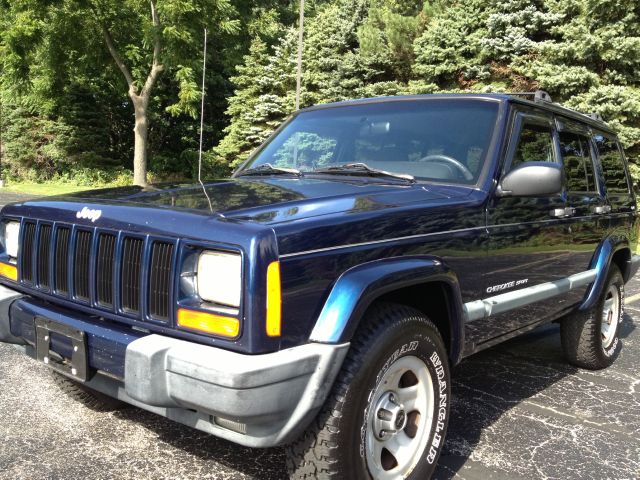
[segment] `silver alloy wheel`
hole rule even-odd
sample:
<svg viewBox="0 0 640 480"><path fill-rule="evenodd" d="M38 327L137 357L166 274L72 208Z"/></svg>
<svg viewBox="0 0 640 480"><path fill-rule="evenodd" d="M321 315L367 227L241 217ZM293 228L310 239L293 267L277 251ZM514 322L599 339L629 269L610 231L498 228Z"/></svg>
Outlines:
<svg viewBox="0 0 640 480"><path fill-rule="evenodd" d="M605 299L603 307L602 316L601 329L603 348L608 349L614 341L618 326L620 314L621 301L619 289L616 285L611 285L608 290Z"/></svg>
<svg viewBox="0 0 640 480"><path fill-rule="evenodd" d="M369 472L375 480L406 478L414 469L425 451L432 425L435 406L433 380L426 364L416 356L405 356L395 361L384 374L373 395L366 422L366 456Z"/></svg>

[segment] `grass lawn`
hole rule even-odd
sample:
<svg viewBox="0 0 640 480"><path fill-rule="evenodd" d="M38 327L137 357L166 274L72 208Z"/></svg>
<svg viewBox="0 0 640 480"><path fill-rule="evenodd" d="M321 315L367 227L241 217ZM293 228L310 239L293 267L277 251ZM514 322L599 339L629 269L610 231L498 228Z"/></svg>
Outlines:
<svg viewBox="0 0 640 480"><path fill-rule="evenodd" d="M43 196L67 194L101 187L80 186L67 183L11 183L1 189L0 192L4 191L8 192L29 194L37 196Z"/></svg>

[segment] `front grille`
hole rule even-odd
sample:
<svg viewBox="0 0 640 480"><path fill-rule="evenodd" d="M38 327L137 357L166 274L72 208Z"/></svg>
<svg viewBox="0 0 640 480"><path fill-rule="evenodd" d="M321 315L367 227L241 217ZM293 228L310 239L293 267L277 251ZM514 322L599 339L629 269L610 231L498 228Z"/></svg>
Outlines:
<svg viewBox="0 0 640 480"><path fill-rule="evenodd" d="M141 288L140 284L141 278L142 256L144 243L143 240L136 238L125 238L123 247L122 270L122 276L121 280L122 286L122 306L125 311L132 313L138 313L140 310L140 292Z"/></svg>
<svg viewBox="0 0 640 480"><path fill-rule="evenodd" d="M132 317L143 320L144 306L148 306L148 315L156 321L167 322L171 317L172 308L173 268L176 252L175 243L169 240L159 240L147 241L143 238L131 236L123 232L108 232L92 229L45 223L26 218L23 224L23 236L19 255L20 281L30 288L114 313L123 312ZM144 253L148 242L150 250L148 270L144 268Z"/></svg>
<svg viewBox="0 0 640 480"><path fill-rule="evenodd" d="M151 315L155 318L162 320L168 319L170 308L170 290L173 253L173 244L162 242L154 242L151 257L149 299L149 310Z"/></svg>

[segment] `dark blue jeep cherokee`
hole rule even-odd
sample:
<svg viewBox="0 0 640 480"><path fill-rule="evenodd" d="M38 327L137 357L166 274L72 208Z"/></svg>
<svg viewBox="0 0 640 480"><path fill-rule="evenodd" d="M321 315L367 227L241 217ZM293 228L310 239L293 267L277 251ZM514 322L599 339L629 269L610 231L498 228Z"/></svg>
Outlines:
<svg viewBox="0 0 640 480"><path fill-rule="evenodd" d="M123 401L243 445L259 447L287 444L292 478L423 479L431 476L444 442L451 398L450 369L464 357L550 321L561 321L562 344L569 363L594 370L610 365L622 349L618 331L623 311L624 285L638 270L636 201L624 154L613 131L601 121L555 105L542 94L531 100L509 95L437 95L362 100L319 106L297 112L228 179L197 185L167 185L104 190L9 205L2 210L0 257L0 338L50 366L63 389L93 403Z"/></svg>

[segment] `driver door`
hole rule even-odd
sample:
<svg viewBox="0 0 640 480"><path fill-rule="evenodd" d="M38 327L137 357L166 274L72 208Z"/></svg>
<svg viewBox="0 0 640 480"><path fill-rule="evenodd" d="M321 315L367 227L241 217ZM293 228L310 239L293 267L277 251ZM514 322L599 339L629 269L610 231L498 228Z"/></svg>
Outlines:
<svg viewBox="0 0 640 480"><path fill-rule="evenodd" d="M525 197L494 196L487 205L487 222L489 234L488 267L484 275L485 285L484 299L559 280L568 276L567 266L571 265L570 232L567 217L566 195L562 192L548 196ZM539 110L522 108L517 110L512 120L512 132L502 176L517 166L530 161L560 163L554 120L552 114ZM560 296L545 300L525 302L517 307L509 306L510 310L471 323L471 335L477 344L515 331L561 311L567 298Z"/></svg>

